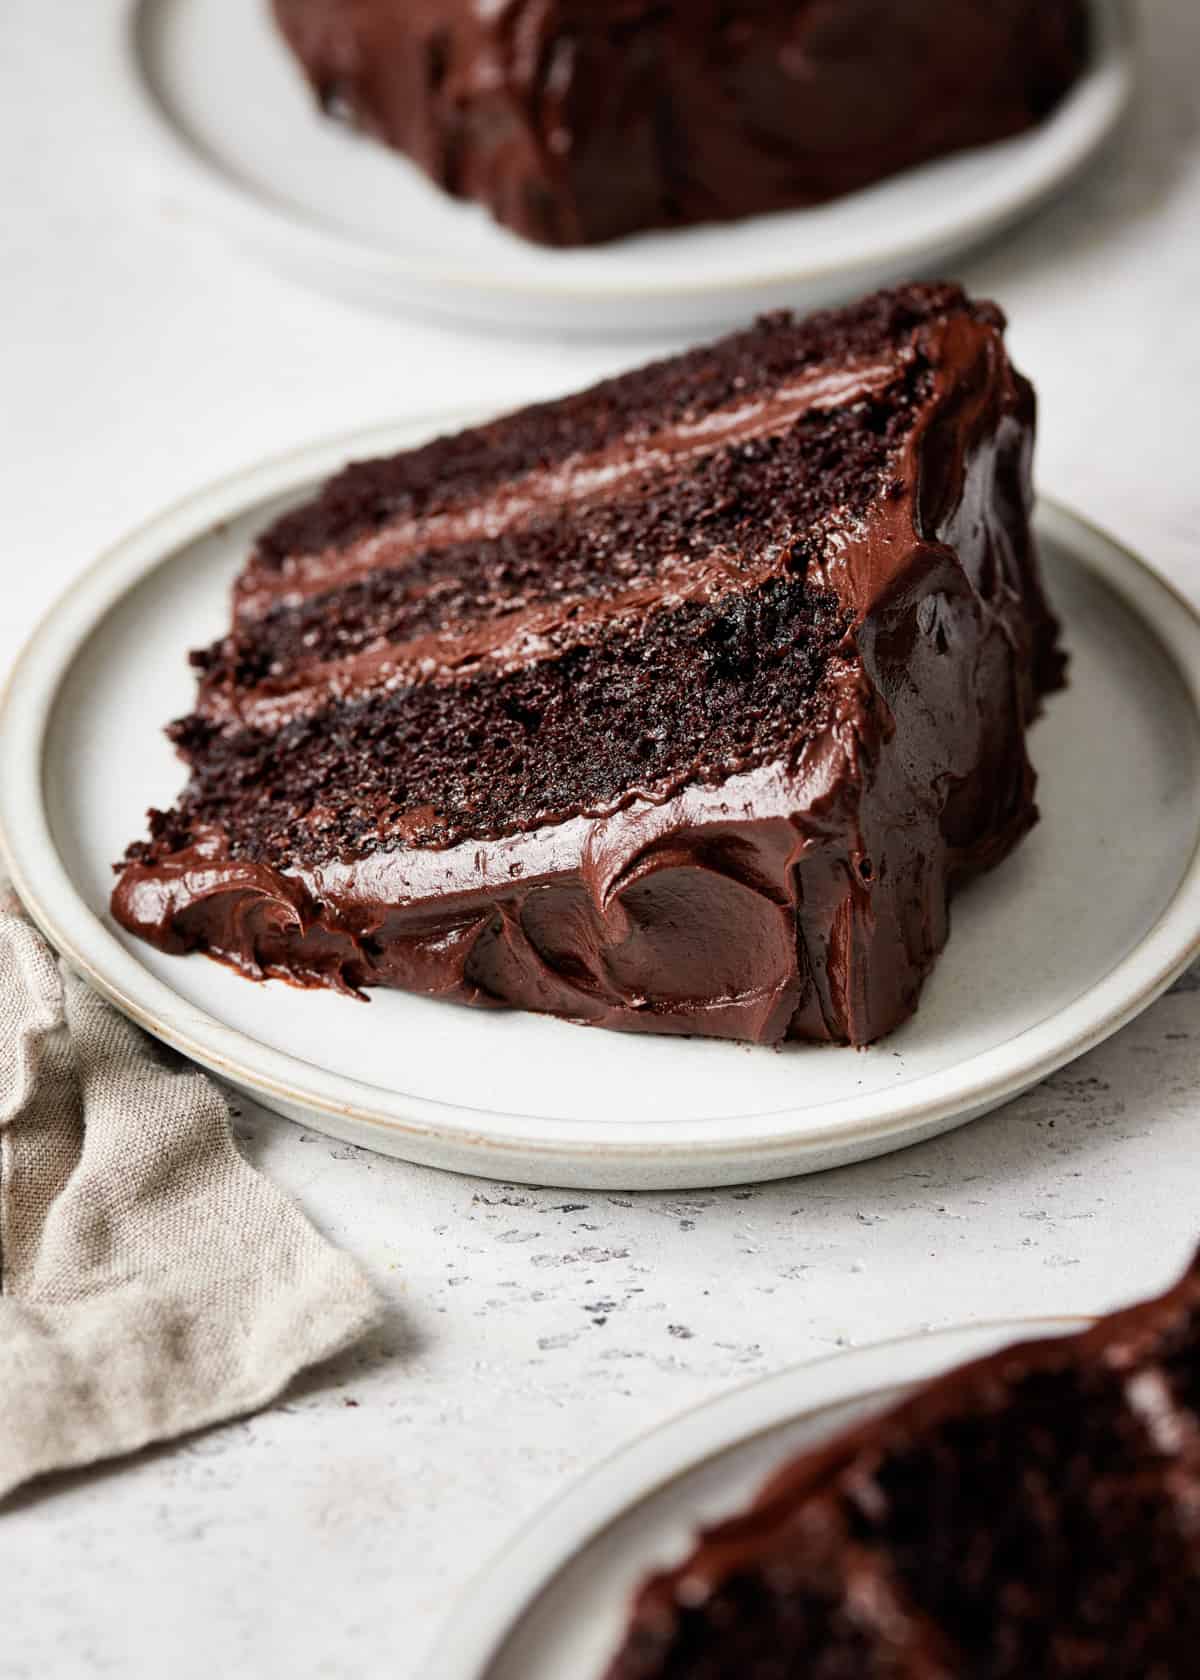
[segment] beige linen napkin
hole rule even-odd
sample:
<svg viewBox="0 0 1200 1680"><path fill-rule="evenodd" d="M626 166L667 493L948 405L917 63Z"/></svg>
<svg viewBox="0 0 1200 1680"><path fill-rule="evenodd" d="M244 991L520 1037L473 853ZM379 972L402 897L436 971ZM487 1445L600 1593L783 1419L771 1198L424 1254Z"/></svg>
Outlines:
<svg viewBox="0 0 1200 1680"><path fill-rule="evenodd" d="M294 1206L243 1161L234 1144L226 1104L206 1077L147 1039L61 965L0 883L0 1498L37 1475L113 1457L261 1407L278 1395L297 1372L344 1349L378 1321L378 1300L354 1262L324 1241Z"/></svg>

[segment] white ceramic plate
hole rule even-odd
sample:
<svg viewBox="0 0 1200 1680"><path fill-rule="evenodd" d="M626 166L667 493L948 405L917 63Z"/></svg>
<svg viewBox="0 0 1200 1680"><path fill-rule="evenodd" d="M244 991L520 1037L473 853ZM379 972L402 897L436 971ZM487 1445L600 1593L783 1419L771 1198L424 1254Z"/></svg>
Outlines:
<svg viewBox="0 0 1200 1680"><path fill-rule="evenodd" d="M912 1023L869 1051L801 1045L773 1051L727 1043L607 1033L521 1013L475 1011L395 992L375 992L370 1003L275 982L257 986L202 957L167 957L124 935L106 915L112 863L144 828L145 808L173 801L182 772L159 726L190 708L194 689L184 653L225 630L228 587L257 528L348 458L419 443L435 428L429 419L330 443L252 469L194 496L126 539L84 576L38 631L14 672L0 726L0 831L13 875L32 912L80 972L151 1031L282 1112L344 1139L428 1164L525 1182L613 1188L715 1185L816 1170L910 1144L988 1110L1095 1044L1148 1005L1200 949L1200 622L1144 564L1065 510L1046 503L1039 514L1050 589L1068 625L1073 680L1032 733L1045 819L1011 859L955 902L953 935Z"/></svg>
<svg viewBox="0 0 1200 1680"><path fill-rule="evenodd" d="M272 27L267 0L138 0L133 6L113 120L132 114L141 124L142 155L161 165L166 187L272 264L324 289L479 323L556 332L692 331L780 304L812 306L945 265L963 248L998 231L1061 187L1100 146L1124 110L1133 82L1132 28L1125 0L1093 0L1097 40L1090 70L1046 125L1015 139L934 163L827 206L666 234L649 234L591 250L545 251L496 228L480 208L455 204L404 159L321 118L298 69Z"/></svg>
<svg viewBox="0 0 1200 1680"><path fill-rule="evenodd" d="M686 1551L697 1528L742 1509L766 1478L791 1454L824 1444L841 1430L897 1401L914 1385L1017 1341L1083 1329L1087 1320L1061 1319L974 1325L888 1343L791 1369L720 1397L662 1426L603 1463L531 1521L487 1571L468 1588L422 1672L426 1680L600 1680L619 1642L631 1592L648 1571L673 1565Z"/></svg>

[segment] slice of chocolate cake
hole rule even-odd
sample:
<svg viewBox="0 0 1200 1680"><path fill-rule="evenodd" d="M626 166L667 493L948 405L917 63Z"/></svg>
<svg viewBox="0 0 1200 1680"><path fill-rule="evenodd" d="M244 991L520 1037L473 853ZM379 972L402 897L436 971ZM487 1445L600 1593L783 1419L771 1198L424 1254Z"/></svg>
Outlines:
<svg viewBox="0 0 1200 1680"><path fill-rule="evenodd" d="M236 587L232 633L201 655L197 709L171 730L192 777L182 798L129 853L112 904L120 923L168 951L204 950L243 970L354 990L384 984L477 1004L509 1004L612 1027L744 1038L869 1042L905 1019L945 938L951 889L1004 856L1035 819L1024 731L1061 669L1029 530L1033 392L1006 360L1000 313L946 286L913 287L800 322L781 316L702 349L392 458L356 464L262 535Z"/></svg>
<svg viewBox="0 0 1200 1680"><path fill-rule="evenodd" d="M1200 1260L1176 1288L1162 1298L1102 1320L1085 1334L1017 1346L926 1386L897 1409L796 1460L776 1475L746 1513L708 1532L681 1566L650 1580L636 1598L630 1630L607 1680L990 1680L1194 1680L1200 1660Z"/></svg>
<svg viewBox="0 0 1200 1680"><path fill-rule="evenodd" d="M323 105L412 157L446 192L484 203L498 220L528 238L560 246L602 241L638 230L720 220L830 199L942 154L1014 135L1048 114L1079 75L1087 52L1087 0L629 0L274 0L275 15Z"/></svg>

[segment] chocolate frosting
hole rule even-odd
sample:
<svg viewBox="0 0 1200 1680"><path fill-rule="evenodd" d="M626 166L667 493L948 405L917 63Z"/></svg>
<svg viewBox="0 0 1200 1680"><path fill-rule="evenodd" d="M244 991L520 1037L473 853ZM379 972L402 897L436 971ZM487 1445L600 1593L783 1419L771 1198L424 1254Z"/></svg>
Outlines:
<svg viewBox="0 0 1200 1680"><path fill-rule="evenodd" d="M950 1680L950 1676L976 1672L901 1585L886 1553L854 1536L853 1511L878 1515L887 1501L880 1484L882 1467L956 1422L1001 1414L1022 1385L1039 1376L1052 1379L1072 1370L1100 1372L1104 1402L1128 1414L1130 1441L1141 1445L1151 1470L1141 1467L1143 1507L1155 1498L1180 1504L1178 1582L1200 1582L1200 1548L1189 1512L1200 1497L1200 1419L1194 1410L1195 1383L1179 1376L1196 1370L1200 1329L1200 1254L1180 1281L1162 1296L1110 1315L1084 1332L1016 1344L919 1387L906 1401L789 1461L773 1474L746 1510L705 1531L681 1563L648 1579L636 1594L625 1640L608 1673L608 1680L654 1680L693 1669L670 1661L687 1619L711 1604L733 1583L761 1573L778 1582L818 1574L823 1589L842 1598L872 1631L893 1661L911 1660L913 1680ZM1132 1666L1096 1667L1080 1652L1079 1668L1055 1666L1054 1673L1142 1673ZM1143 1601L1102 1608L1135 1627L1140 1615L1155 1615ZM1135 1444L1128 1465L1096 1463L1095 1480L1142 1464ZM904 1536L914 1555L936 1543L931 1532ZM1015 1498L1021 1486L1022 1465L1009 1466ZM1190 1672L1191 1646L1186 1669L1154 1668L1165 1676ZM930 1527L938 1520L930 1490ZM1050 1617L1061 1612L1051 1596ZM1103 1619L1097 1631L1103 1651ZM686 1648L695 1650L695 1629Z"/></svg>
<svg viewBox="0 0 1200 1680"><path fill-rule="evenodd" d="M1002 857L1036 819L1023 733L1043 691L1059 678L1054 623L1040 593L1028 522L1033 393L1008 362L994 311L952 311L921 330L920 352L933 374L889 487L862 518L833 522L814 584L835 592L853 619L850 649L828 669L829 720L791 761L754 766L714 784L696 778L627 793L613 809L571 811L533 831L439 847L397 844L361 856L287 868L231 855L223 833L199 830L182 850L138 856L124 867L112 900L117 921L166 951L205 950L253 977L276 976L353 991L386 984L475 1005L511 1004L602 1026L775 1042L785 1037L865 1044L911 1014L923 979L946 939L951 889ZM250 691L250 708L296 701Z"/></svg>
<svg viewBox="0 0 1200 1680"><path fill-rule="evenodd" d="M446 191L487 204L497 219L528 238L562 246L608 239L640 229L723 219L829 199L935 156L1014 134L1042 118L1076 79L1086 55L1087 10L1083 0L797 0L773 5L717 0L335 0L273 0L277 19L324 105L408 154Z"/></svg>

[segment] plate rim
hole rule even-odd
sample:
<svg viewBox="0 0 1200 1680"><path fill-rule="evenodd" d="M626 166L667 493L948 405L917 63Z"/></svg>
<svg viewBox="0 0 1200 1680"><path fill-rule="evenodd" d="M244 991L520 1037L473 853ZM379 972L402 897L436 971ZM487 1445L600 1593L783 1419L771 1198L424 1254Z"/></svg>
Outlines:
<svg viewBox="0 0 1200 1680"><path fill-rule="evenodd" d="M455 1593L451 1611L438 1626L419 1672L420 1680L488 1680L492 1664L522 1620L580 1554L637 1507L718 1458L780 1428L817 1419L825 1412L932 1379L972 1359L1029 1340L1082 1332L1098 1322L1095 1314L1058 1314L975 1319L907 1333L800 1362L735 1385L671 1415L632 1436L568 1482L566 1486L527 1515L519 1527ZM905 1366L905 1374L884 1376L879 1368L898 1357ZM793 1409L796 1388L812 1391ZM465 1601L471 1604L470 1618L455 1613Z"/></svg>
<svg viewBox="0 0 1200 1680"><path fill-rule="evenodd" d="M1136 82L1137 14L1131 0L1088 0L1096 45L1081 83L1111 81L1106 100L1072 146L1031 182L1014 181L990 206L918 238L900 239L885 248L861 246L834 258L813 257L763 273L708 280L633 282L621 279L580 281L546 276L515 277L483 273L464 259L460 267L432 264L314 221L260 194L252 184L241 185L181 132L158 98L146 68L142 37L149 9L165 0L128 0L121 16L117 71L126 106L142 143L167 163L177 184L225 230L256 245L270 231L291 244L295 252L350 265L363 274L488 297L495 303L517 299L601 304L633 299L661 303L676 299L693 301L826 282L870 268L898 268L936 250L973 246L1042 205L1064 188L1109 139L1129 107ZM1060 114L1055 112L1042 127L1050 132Z"/></svg>
<svg viewBox="0 0 1200 1680"><path fill-rule="evenodd" d="M816 1124L792 1106L706 1120L588 1122L582 1139L579 1121L477 1108L387 1090L301 1060L207 1014L150 971L87 905L55 847L41 781L46 738L57 694L91 628L182 547L270 497L299 489L359 452L404 447L468 416L458 409L451 414L417 416L292 449L231 473L178 500L105 550L46 613L14 663L0 699L0 857L32 917L70 964L123 1013L181 1053L265 1101L292 1105L334 1123L363 1127L401 1156L489 1176L567 1184L553 1173L604 1172L608 1186L697 1183L725 1181L710 1175L779 1176L811 1168L814 1157L861 1158L949 1127L1006 1100L1101 1042L1152 1003L1200 952L1200 827L1184 874L1162 913L1130 952L1070 1003L1001 1043L942 1070L866 1096L856 1093L823 1104ZM1038 525L1087 551L1078 558L1111 587L1169 654L1200 723L1200 612L1146 561L1088 520L1049 498L1039 500Z"/></svg>

